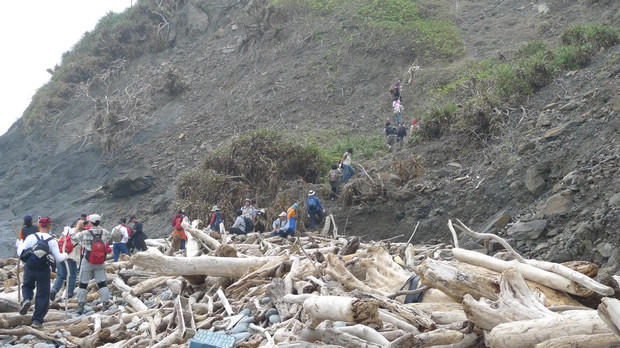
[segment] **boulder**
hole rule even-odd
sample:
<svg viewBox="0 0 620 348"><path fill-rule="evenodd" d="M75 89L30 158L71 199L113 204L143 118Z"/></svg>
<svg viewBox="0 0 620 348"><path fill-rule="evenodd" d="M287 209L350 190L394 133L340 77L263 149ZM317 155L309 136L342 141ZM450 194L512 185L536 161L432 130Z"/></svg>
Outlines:
<svg viewBox="0 0 620 348"><path fill-rule="evenodd" d="M573 201L573 192L569 189L555 194L547 199L547 200L543 205L540 210L545 216L558 215L563 214L569 212Z"/></svg>
<svg viewBox="0 0 620 348"><path fill-rule="evenodd" d="M615 193L608 201L608 205L609 207L620 206L620 193Z"/></svg>
<svg viewBox="0 0 620 348"><path fill-rule="evenodd" d="M517 241L522 240L535 239L539 238L542 233L545 229L547 225L547 220L533 220L526 222L517 222L511 227L507 230L507 234Z"/></svg>
<svg viewBox="0 0 620 348"><path fill-rule="evenodd" d="M130 196L146 190L150 188L155 180L155 176L149 168L142 166L119 172L119 174L105 181L102 185L102 189L106 192L117 198Z"/></svg>
<svg viewBox="0 0 620 348"><path fill-rule="evenodd" d="M536 166L531 166L527 171L525 177L525 184L527 188L532 194L536 195L540 195L544 191L546 184L544 177L540 174Z"/></svg>
<svg viewBox="0 0 620 348"><path fill-rule="evenodd" d="M578 121L571 121L548 130L544 135L544 139L547 140L552 140L556 138L567 131L568 130L576 127L580 124L579 123Z"/></svg>

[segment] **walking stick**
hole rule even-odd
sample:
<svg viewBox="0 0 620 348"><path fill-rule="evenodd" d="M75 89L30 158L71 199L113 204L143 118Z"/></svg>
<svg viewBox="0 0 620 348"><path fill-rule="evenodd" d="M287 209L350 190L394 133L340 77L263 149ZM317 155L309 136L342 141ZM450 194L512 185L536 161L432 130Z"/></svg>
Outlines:
<svg viewBox="0 0 620 348"><path fill-rule="evenodd" d="M65 320L67 319L68 313L68 281L70 274L69 275L70 270L68 265L67 258L65 258L64 263L66 271L65 280L64 279L65 289ZM63 244L63 248L62 252L65 253L66 247L67 242L66 235L62 237L66 239L65 240Z"/></svg>
<svg viewBox="0 0 620 348"><path fill-rule="evenodd" d="M22 298L21 300L21 295L20 276L20 268L21 260L18 255L16 274L17 280L18 301L21 305ZM19 232L15 226L13 226L14 229L17 235L19 236Z"/></svg>

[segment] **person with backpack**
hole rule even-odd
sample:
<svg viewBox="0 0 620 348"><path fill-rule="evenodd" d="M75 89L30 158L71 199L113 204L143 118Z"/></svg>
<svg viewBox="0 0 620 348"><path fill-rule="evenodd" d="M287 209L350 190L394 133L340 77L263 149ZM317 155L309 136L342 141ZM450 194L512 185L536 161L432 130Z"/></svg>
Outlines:
<svg viewBox="0 0 620 348"><path fill-rule="evenodd" d="M241 209L243 216L251 219L253 224L255 223L255 219L256 217L257 211L252 204L252 201L248 198L246 198L244 204L244 205Z"/></svg>
<svg viewBox="0 0 620 348"><path fill-rule="evenodd" d="M175 234L177 234L181 237L181 241L180 250L184 250L187 238L183 227L182 226L182 222L185 217L183 209L179 209L173 220L172 225L174 227L173 236L173 238Z"/></svg>
<svg viewBox="0 0 620 348"><path fill-rule="evenodd" d="M412 80L413 76L413 75L416 71L420 69L420 67L416 65L411 65L413 66L409 67L408 72L407 70L408 79L407 83L410 84Z"/></svg>
<svg viewBox="0 0 620 348"><path fill-rule="evenodd" d="M70 226L70 228L75 228L77 222L81 220L83 222L85 222L88 214L82 213L78 219L74 220Z"/></svg>
<svg viewBox="0 0 620 348"><path fill-rule="evenodd" d="M331 194L331 200L334 200L336 198L338 189L339 188L341 172L340 171L337 164L331 164L331 169L328 174L328 178L331 188L332 193Z"/></svg>
<svg viewBox="0 0 620 348"><path fill-rule="evenodd" d="M325 211L320 201L316 196L314 190L310 190L308 194L309 196L307 200L307 212L310 219L310 229L313 230L315 229L315 219L318 214L318 221L320 224L323 218L323 214Z"/></svg>
<svg viewBox="0 0 620 348"><path fill-rule="evenodd" d="M296 229L296 215L298 207L298 203L294 203L287 211L287 219L288 227L285 232L281 234L282 237L286 237L289 236L294 237Z"/></svg>
<svg viewBox="0 0 620 348"><path fill-rule="evenodd" d="M143 231L143 227L142 223L138 221L137 217L134 215L130 217L130 222L134 223L133 228L133 232L130 238L135 249L139 252L148 250L148 248L145 242L146 237L147 237Z"/></svg>
<svg viewBox="0 0 620 348"><path fill-rule="evenodd" d="M395 124L399 125L398 124L402 121L402 111L404 108L401 103L400 100L394 100L393 103L393 109Z"/></svg>
<svg viewBox="0 0 620 348"><path fill-rule="evenodd" d="M236 211L236 213L237 217L234 224L233 225L230 229L230 233L235 234L241 235L242 234L247 234L246 229L247 231L246 224L246 219L250 219L248 218L243 216L243 213L241 209L240 209Z"/></svg>
<svg viewBox="0 0 620 348"><path fill-rule="evenodd" d="M77 310L77 314L83 314L88 292L87 289L89 281L94 278L99 288L100 298L102 302L103 310L107 310L110 306L110 291L106 284L106 277L105 262L107 254L107 250L106 245L112 240L109 232L101 227L101 217L97 214L92 214L88 216L88 224L90 228L76 234L74 238L82 247L83 255L79 275L79 288L77 291L77 299L78 303Z"/></svg>
<svg viewBox="0 0 620 348"><path fill-rule="evenodd" d="M68 298L73 298L77 279L77 270L80 259L81 248L75 239L75 234L76 234L84 230L84 220L78 219L74 228L66 226L58 242L58 247L61 252L65 252L69 255L65 263L58 263L57 276L53 284L50 294L50 300L54 301L57 295L63 287L63 283L68 279L67 286L67 292Z"/></svg>
<svg viewBox="0 0 620 348"><path fill-rule="evenodd" d="M272 225L273 229L272 234L271 232L270 237L281 236L287 231L288 227L288 222L286 218L287 216L286 212L281 212L278 217L279 218L275 220Z"/></svg>
<svg viewBox="0 0 620 348"><path fill-rule="evenodd" d="M111 238L113 242L113 248L112 246L113 254L113 258L114 262L117 262L121 253L128 255L130 255L126 244L129 238L129 234L126 225L126 218L122 218L118 221L118 225L114 227L111 233Z"/></svg>
<svg viewBox="0 0 620 348"><path fill-rule="evenodd" d="M384 130L386 138L386 142L388 149L389 152L391 152L393 146L396 141L396 137L397 129L393 126L392 126L390 122L386 122L386 125Z"/></svg>
<svg viewBox="0 0 620 348"><path fill-rule="evenodd" d="M404 138L407 134L407 129L403 123L401 122L397 128L396 134L397 140L398 143L399 141L399 147L402 148L404 142Z"/></svg>
<svg viewBox="0 0 620 348"><path fill-rule="evenodd" d="M17 253L21 261L25 263L22 290L23 300L20 305L19 314L26 315L31 305L36 286L35 308L32 318L32 327L39 328L43 325L45 316L49 310L51 273L50 264L54 262L62 262L68 257L67 253L61 253L58 248L58 244L50 235L52 224L50 217L44 217L39 220L39 231L27 236L24 241L17 249ZM52 255L53 260L49 259Z"/></svg>
<svg viewBox="0 0 620 348"><path fill-rule="evenodd" d="M217 205L214 205L211 210L212 214L212 216L209 224L209 228L213 231L220 233L220 225L223 221L222 213L221 212Z"/></svg>
<svg viewBox="0 0 620 348"><path fill-rule="evenodd" d="M37 225L33 225L33 216L32 214L28 214L24 216L24 224L20 230L19 234L19 238L20 240L24 240L30 235L35 233L39 231L39 229Z"/></svg>
<svg viewBox="0 0 620 348"><path fill-rule="evenodd" d="M355 172L354 168L351 166L352 162L352 158L353 148L349 148L343 155L340 161L339 166L341 168L343 168L344 174L343 172L342 182L346 182L349 178L353 176Z"/></svg>

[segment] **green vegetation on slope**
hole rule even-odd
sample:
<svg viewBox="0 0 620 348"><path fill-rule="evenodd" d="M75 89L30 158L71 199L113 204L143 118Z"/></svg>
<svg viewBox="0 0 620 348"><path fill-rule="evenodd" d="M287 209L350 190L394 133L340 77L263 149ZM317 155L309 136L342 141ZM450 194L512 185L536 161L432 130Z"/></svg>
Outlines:
<svg viewBox="0 0 620 348"><path fill-rule="evenodd" d="M116 61L126 59L134 59L146 53L163 51L167 48L167 38L168 24L177 8L184 0L173 0L161 2L154 0L139 0L136 4L124 12L119 14L111 12L102 18L93 30L85 33L79 42L69 51L63 54L61 64L49 70L52 74L51 80L37 91L31 104L24 114L25 127L27 131L34 125L43 121L49 121L60 115L61 111L70 103L78 85L84 83L100 74Z"/></svg>
<svg viewBox="0 0 620 348"><path fill-rule="evenodd" d="M471 135L473 139L483 139L501 131L505 114L500 111L508 107L515 107L541 88L549 84L561 71L583 68L599 50L608 48L620 42L618 31L610 26L592 25L575 25L564 32L561 37L562 45L553 51L543 42L532 42L525 45L516 53L513 59L500 61L491 59L467 64L456 74L456 78L433 88L430 93L433 101L422 119L421 133L425 139L438 138L449 132L463 132Z"/></svg>

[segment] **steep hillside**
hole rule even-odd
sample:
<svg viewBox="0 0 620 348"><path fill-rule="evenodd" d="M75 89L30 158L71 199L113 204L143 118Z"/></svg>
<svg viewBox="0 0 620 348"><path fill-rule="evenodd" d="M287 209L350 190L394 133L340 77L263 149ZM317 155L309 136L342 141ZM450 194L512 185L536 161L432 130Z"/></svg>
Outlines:
<svg viewBox="0 0 620 348"><path fill-rule="evenodd" d="M137 213L145 223L145 231L152 236L167 235L177 196L176 185L179 175L199 166L203 159L246 132L260 127L275 130L298 142L308 141L330 147L336 142L371 141L392 117L387 87L398 78L404 79L406 69L414 62L422 67L411 85L404 86L405 121L426 116L437 103L436 88L454 82L464 66L486 59L512 59L523 44L538 38L555 48L561 35L570 25L595 21L620 27L620 6L614 1L581 2L553 1L532 6L516 1L415 1L420 19L454 22L459 33L423 36L400 27L376 26L352 15L349 8L310 9L313 1L276 1L171 1L154 30L166 44L111 63L66 93L67 105L33 122L36 104L0 140L0 228L5 239L11 240L23 214L49 215L60 224L69 223L81 212L100 212L111 226L121 216ZM527 226L509 233L521 250L543 258L587 258L615 268L616 262L619 198L618 168L619 46L598 53L584 69L558 74L534 95L485 112L498 115L495 132L484 136L454 126L440 138L418 137L402 150L389 154L386 148L359 160L374 182L361 178L352 206L328 202L328 210L334 214L342 230L375 239L409 233L420 220L416 239L448 239L446 220L457 217L479 231L498 221L502 234L508 221ZM294 179L283 183L281 189L296 188L294 199L302 201L308 188L325 189L325 185ZM276 197L250 191L242 193L257 199L260 206L271 207ZM419 177L401 173L419 163ZM471 96L465 94L452 102L463 106ZM572 177L564 178L575 170L581 171L571 189ZM242 202L208 202L235 207Z"/></svg>

